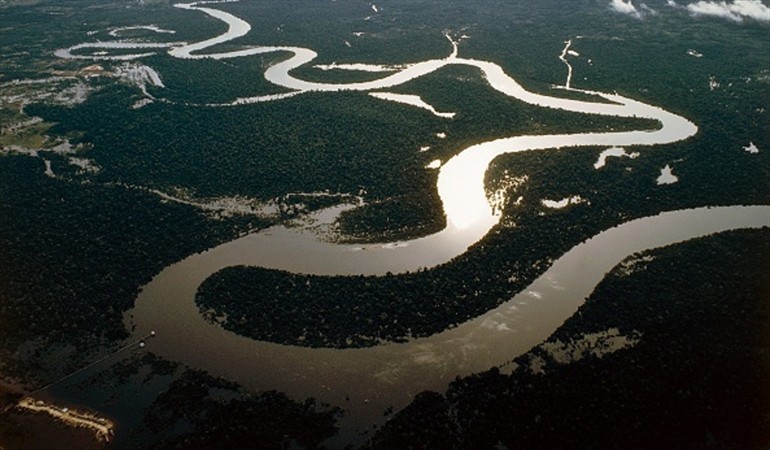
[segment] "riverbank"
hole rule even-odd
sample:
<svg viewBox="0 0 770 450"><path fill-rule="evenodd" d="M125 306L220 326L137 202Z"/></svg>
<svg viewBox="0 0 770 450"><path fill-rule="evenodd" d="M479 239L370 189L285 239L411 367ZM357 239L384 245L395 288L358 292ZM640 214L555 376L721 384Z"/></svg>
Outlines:
<svg viewBox="0 0 770 450"><path fill-rule="evenodd" d="M453 381L445 394L427 393L420 396L385 426L367 447L377 449L422 448L478 448L575 449L616 448L634 450L657 448L733 448L764 450L770 445L770 388L766 382L770 374L770 314L769 229L726 232L630 256L614 268L578 310L544 342L500 369L494 369ZM597 339L598 334L627 338L624 345L611 347L609 339Z"/></svg>
<svg viewBox="0 0 770 450"><path fill-rule="evenodd" d="M100 450L108 446L114 434L114 423L95 414L59 406L29 397L21 398L22 393L17 391L13 395L13 401L7 402L4 409L0 410L0 448L11 450L40 450L56 448L75 448L85 450Z"/></svg>
<svg viewBox="0 0 770 450"><path fill-rule="evenodd" d="M311 397L337 405L345 405L350 414L340 420L342 439L354 439L356 429L363 429L384 421L383 412L388 408L400 409L410 403L413 395L425 390L443 390L450 380L501 365L524 353L544 340L565 320L573 315L608 271L629 254L731 229L767 227L770 223L770 206L741 207L735 206L674 211L631 221L606 231L578 245L557 260L532 284L507 302L481 316L438 334L400 344L392 344L360 349L339 349L293 347L249 339L205 321L194 302L198 284L222 268L234 265L259 265L275 262L266 250L273 246L289 253L294 250L267 234L251 235L186 259L167 268L142 290L131 315L138 334L154 328L161 337L152 343L153 351L163 357L178 361L257 390L277 389L299 399ZM321 259L314 261L326 270L331 267ZM307 264L313 260L294 258L298 263Z"/></svg>

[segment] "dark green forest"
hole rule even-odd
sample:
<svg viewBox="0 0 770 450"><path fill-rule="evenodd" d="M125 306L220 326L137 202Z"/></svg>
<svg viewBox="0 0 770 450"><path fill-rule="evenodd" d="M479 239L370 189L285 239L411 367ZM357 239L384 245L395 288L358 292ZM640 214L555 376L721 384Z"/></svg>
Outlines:
<svg viewBox="0 0 770 450"><path fill-rule="evenodd" d="M167 265L243 235L360 197L364 204L343 213L334 227L338 241L383 242L425 236L446 225L436 189L437 172L424 167L436 158L443 161L478 142L515 135L655 129L656 122L578 114L529 106L493 91L478 71L453 65L387 91L418 96L441 112L457 112L453 120L357 92L311 92L278 101L231 107L206 106L242 97L286 92L264 80L263 70L289 56L279 52L229 60L178 60L161 53L137 61L158 71L165 87L147 86L156 101L135 110L143 91L112 73L123 63L99 60L100 76L88 76L83 69L96 61L57 59L53 51L80 43L116 40L108 32L118 27L153 24L176 34L131 30L122 37L154 42L196 42L226 31L223 23L199 12L175 9L170 1L0 0L0 380L32 390L119 347L132 333L125 320L141 287ZM215 6L251 23L251 33L213 50L235 50L255 45L300 46L316 50L318 59L292 72L297 78L328 82L366 81L383 74L319 70L315 63L408 64L447 56L452 48L444 33L460 41L459 56L494 62L529 90L555 97L589 97L552 87L565 83L567 68L557 57L572 38L573 87L616 93L683 115L700 127L696 137L664 146L626 148L639 158L611 158L600 171L592 167L603 148L565 148L505 155L495 160L485 175L489 193L506 188L505 179L527 177L524 183L507 189L501 223L465 254L435 269L382 277L321 277L234 266L212 276L200 288L195 302L207 318L230 317L222 326L254 339L313 347L364 347L434 334L490 310L523 289L568 249L600 231L638 217L689 207L767 203L770 198L770 49L767 23L694 17L659 0L645 2L658 13L637 19L610 11L606 1L429 1L382 0L376 13L368 2L247 0ZM422 393L369 443L374 448L491 448L499 442L509 447L644 448L661 441L674 448L762 448L768 444L768 397L759 380L767 377L767 308L767 232L736 232L658 251L646 269L626 278L612 272L579 312L550 338L563 340L613 327L643 336L638 346L601 358L546 368L546 374L488 372L454 382L446 394ZM252 431L265 437L265 447L279 448L293 439L306 447L319 446L332 432L336 408L274 393L253 393L228 406L206 400L226 382L181 368L170 372L137 414L175 430L152 435L158 448L202 448L231 432L233 449ZM277 205L277 215L216 214L159 196L154 191L205 201L238 196L260 204ZM84 101L57 101L55 91L83 84L88 89ZM265 423L272 409L286 427L266 426L255 431L227 414ZM576 195L587 202L556 211L540 201ZM664 166L672 166L679 182L659 187L655 180ZM83 171L71 163L74 157L92 160L100 170ZM53 149L65 137L78 148L70 155ZM43 121L18 133L12 128L35 116ZM119 411L117 395L93 406ZM117 384L131 382L112 372L105 376ZM743 150L752 141L760 151L754 155ZM523 367L536 350L515 360ZM161 361L144 370L163 372ZM315 425L303 435L302 420ZM182 400L201 399L196 408Z"/></svg>
<svg viewBox="0 0 770 450"><path fill-rule="evenodd" d="M567 364L559 363L540 346L514 360L512 374L496 369L453 381L445 394L426 392L417 396L411 405L399 413L368 443L369 448L384 449L411 448L472 449L511 448L546 449L567 447L576 449L721 448L763 449L770 445L770 391L765 381L770 375L770 307L768 303L770 283L768 236L766 231L737 231L699 239L630 257L625 261L642 260L629 275L621 263L606 277L575 315L566 321L546 342L576 343L583 335L617 328L622 335L640 335L637 345L602 356L589 355ZM531 360L542 357L546 364L535 372Z"/></svg>

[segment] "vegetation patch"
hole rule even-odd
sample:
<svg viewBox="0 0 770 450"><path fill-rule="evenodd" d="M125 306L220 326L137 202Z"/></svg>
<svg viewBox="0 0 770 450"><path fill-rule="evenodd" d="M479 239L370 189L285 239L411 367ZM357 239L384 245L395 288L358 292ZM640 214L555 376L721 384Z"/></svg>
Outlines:
<svg viewBox="0 0 770 450"><path fill-rule="evenodd" d="M765 449L770 442L770 391L765 381L770 375L769 341L770 307L768 303L770 248L767 229L725 233L643 253L655 258L631 274L620 264L599 286L577 312L545 342L581 343L587 333L596 333L611 327L639 337L635 345L605 355L590 355L567 364L548 356L542 346L513 360L509 365L455 381L445 394L421 393L411 405L398 414L370 441L369 448L394 449L417 441L417 448L492 448L503 445L509 448L549 449L567 446L571 448L728 448Z"/></svg>

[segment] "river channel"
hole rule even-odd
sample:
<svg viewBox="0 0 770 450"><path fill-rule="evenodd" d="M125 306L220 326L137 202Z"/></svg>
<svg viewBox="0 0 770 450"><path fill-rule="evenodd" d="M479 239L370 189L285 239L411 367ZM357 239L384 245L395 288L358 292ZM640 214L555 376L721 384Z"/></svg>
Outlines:
<svg viewBox="0 0 770 450"><path fill-rule="evenodd" d="M444 264L481 240L499 221L501 212L493 210L485 191L484 176L491 162L502 154L585 146L632 147L657 146L686 139L697 133L697 127L686 118L617 94L579 91L602 98L600 102L578 101L528 92L495 63L458 57L458 44L452 41L452 53L445 58L414 63L373 81L348 84L328 84L295 79L290 72L317 57L312 50L294 47L259 46L223 53L201 53L210 48L247 34L251 25L224 11L193 3L175 5L187 11L206 14L229 25L226 33L197 43L137 44L135 48L149 50L165 48L171 57L188 59L244 57L269 52L289 53L288 58L266 69L265 78L275 84L291 90L289 94L234 99L224 107L276 100L310 91L383 91L450 65L474 66L496 92L533 105L585 114L653 119L660 127L654 130L507 137L470 146L440 165L437 187L447 219L447 227L436 234L408 241L364 246L328 243L307 230L278 226L236 239L168 266L141 290L134 308L126 314L126 323L140 336L155 330L159 336L147 345L154 353L259 390L276 389L298 399L313 397L347 409L351 413L342 420L341 444L359 441L358 431L383 422L383 410L392 406L397 410L408 404L414 395L423 390L443 391L452 379L504 364L541 342L574 313L610 269L630 254L721 231L770 226L770 206L734 206L681 210L630 221L599 234L569 250L524 291L484 315L430 337L360 349L305 348L258 341L238 335L204 320L194 300L199 284L221 269L238 265L255 266L318 275L378 275L390 272L396 274ZM56 52L60 57L106 59L111 57L78 54L85 49L130 48L131 43L85 43ZM146 53L114 57L121 60L145 57Z"/></svg>

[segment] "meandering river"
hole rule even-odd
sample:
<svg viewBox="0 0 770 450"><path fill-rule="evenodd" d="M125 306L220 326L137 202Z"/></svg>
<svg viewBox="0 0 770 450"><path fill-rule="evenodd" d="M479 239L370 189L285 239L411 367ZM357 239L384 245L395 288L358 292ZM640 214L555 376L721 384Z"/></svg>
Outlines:
<svg viewBox="0 0 770 450"><path fill-rule="evenodd" d="M329 84L299 80L289 72L313 60L317 53L305 48L260 46L226 53L202 52L247 34L250 24L226 12L192 3L175 6L223 20L229 29L219 36L196 43L136 44L133 49L166 49L170 56L189 59L242 57L269 52L286 52L289 58L268 68L263 76L273 83L291 90L289 94L234 99L228 106L275 100L309 91L380 90L394 87L449 65L464 65L476 68L496 92L533 105L588 114L653 119L661 125L657 130L525 136L515 136L471 145L441 165L437 186L447 219L446 228L432 235L408 241L368 247L324 242L310 232L278 226L255 233L189 257L164 269L142 291L126 319L140 336L154 329L159 335L149 346L157 355L226 377L254 389L278 389L296 398L313 397L344 407L352 413L342 421L344 442L355 442L355 427L382 422L385 408L406 406L414 394L427 389L442 391L453 378L499 366L541 342L576 311L607 271L629 254L720 231L770 225L770 206L736 206L675 211L631 221L605 231L568 251L523 292L482 316L430 337L360 349L333 349L296 347L252 340L204 321L194 301L199 285L218 270L235 265L250 265L318 275L373 275L434 267L453 259L485 236L499 221L501 213L492 209L484 188L484 174L495 157L512 152L541 151L563 147L598 146L617 147L662 145L686 139L697 133L697 126L679 115L615 94L583 91L603 98L606 102L577 101L528 92L495 63L458 57L457 43L448 57L411 64L374 81L346 84ZM100 59L136 59L148 54L105 56L79 54L84 49L132 48L130 42L82 44L56 52L61 57Z"/></svg>
<svg viewBox="0 0 770 450"><path fill-rule="evenodd" d="M159 337L151 342L151 350L158 355L202 369L258 390L277 389L299 399L310 396L347 408L352 414L342 421L354 427L383 422L383 412L389 405L397 409L407 405L415 394L423 390L443 391L452 379L500 365L527 351L545 339L577 310L609 270L630 254L726 230L770 226L770 206L734 206L675 211L631 221L605 231L570 250L527 288L507 302L479 317L456 327L426 338L361 349L324 349L289 346L252 340L208 323L202 317L194 301L198 286L209 276L226 267L235 265L272 266L300 272L328 273L357 273L354 265L349 266L346 256L362 254L334 245L318 241L300 231L279 227L247 236L202 253L193 255L165 269L144 287L130 316L139 336L157 329ZM344 440L355 439L352 432Z"/></svg>

